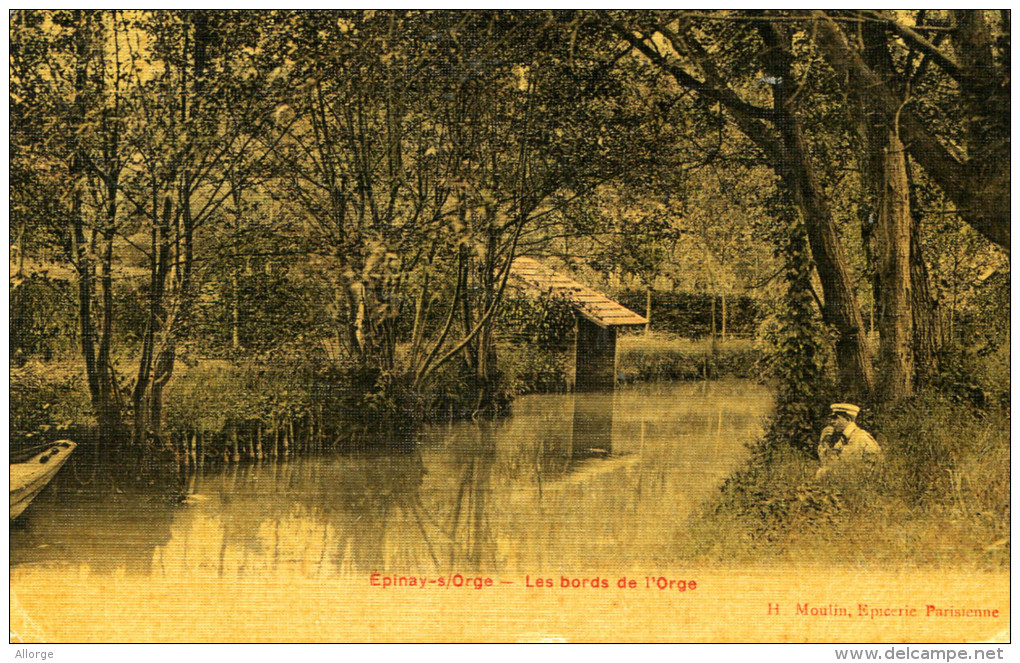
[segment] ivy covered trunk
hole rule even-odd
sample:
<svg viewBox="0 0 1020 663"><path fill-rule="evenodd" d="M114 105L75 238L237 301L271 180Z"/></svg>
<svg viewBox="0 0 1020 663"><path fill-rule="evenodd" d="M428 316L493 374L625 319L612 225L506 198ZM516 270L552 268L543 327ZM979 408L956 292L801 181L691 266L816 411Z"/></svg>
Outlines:
<svg viewBox="0 0 1020 663"><path fill-rule="evenodd" d="M818 429L817 414L826 397L826 367L828 334L819 317L811 281L811 258L804 226L791 210L784 237L780 239L779 258L783 261L786 286L784 306L779 318L780 326L777 353L773 361L778 379L775 428L778 438L806 451L814 451Z"/></svg>
<svg viewBox="0 0 1020 663"><path fill-rule="evenodd" d="M773 166L802 216L807 238L823 291L822 318L838 332L835 341L838 376L842 398L858 400L870 396L873 390L873 378L867 350L863 320L849 271L845 252L840 241L831 209L817 169L814 165L800 118L793 103L795 77L792 66L794 60L792 38L789 32L767 22L756 25L768 49L764 65L772 78L773 108L780 147L773 157Z"/></svg>

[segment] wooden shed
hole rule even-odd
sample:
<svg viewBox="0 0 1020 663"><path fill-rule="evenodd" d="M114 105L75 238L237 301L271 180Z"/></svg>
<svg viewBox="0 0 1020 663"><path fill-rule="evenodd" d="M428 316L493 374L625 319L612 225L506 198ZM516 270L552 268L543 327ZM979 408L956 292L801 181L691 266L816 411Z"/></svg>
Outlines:
<svg viewBox="0 0 1020 663"><path fill-rule="evenodd" d="M615 388L616 380L616 351L617 331L620 327L644 325L648 322L646 318L628 309L605 295L547 267L532 258L517 257L511 267L511 279L514 284L537 296L558 296L569 302L573 307L577 320L574 388L578 391L589 391Z"/></svg>

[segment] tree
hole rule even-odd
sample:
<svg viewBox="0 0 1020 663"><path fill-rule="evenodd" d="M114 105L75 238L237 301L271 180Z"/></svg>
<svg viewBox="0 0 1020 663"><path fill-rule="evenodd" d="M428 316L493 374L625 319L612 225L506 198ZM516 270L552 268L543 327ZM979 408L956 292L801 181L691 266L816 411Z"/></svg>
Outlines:
<svg viewBox="0 0 1020 663"><path fill-rule="evenodd" d="M1008 52L1008 17L1001 16L1003 33L993 41L991 23L984 11L958 11L940 20L924 11L913 13L812 11L816 38L829 64L840 74L839 80L857 105L857 119L865 146L864 170L874 203L874 226L867 225L876 262L875 286L881 337L879 356L882 366L881 395L887 402L912 393L915 346L923 374L933 371L939 335L918 235L919 214L911 214L912 190L904 145L956 205L961 217L994 242L1009 250L1009 185L1002 180L1003 169L992 166L989 160L1008 159L1008 76L1002 55ZM943 109L962 108L964 132L955 131L947 122L924 116L932 101ZM952 28L932 42L922 35L930 19ZM955 157L947 146L958 141L966 147L966 157ZM956 54L955 58L939 47L944 40ZM954 86L939 86L940 78L954 81Z"/></svg>
<svg viewBox="0 0 1020 663"><path fill-rule="evenodd" d="M117 377L111 359L113 317L113 243L118 221L117 195L124 159L122 101L124 82L120 48L124 25L122 15L76 10L61 12L22 12L14 17L12 40L16 55L13 59L12 93L20 103L15 106L16 129L14 135L30 141L21 155L32 161L31 165L16 158L37 183L52 187L50 196L40 198L60 201L63 208L53 210L63 255L43 255L44 260L64 259L74 268L77 284L78 336L93 408L105 439L116 439L119 434L121 407ZM18 243L23 243L25 228L48 228L50 221L36 223L30 215L21 229ZM43 211L36 201L26 201L22 208L30 214ZM43 174L60 175L51 180Z"/></svg>
<svg viewBox="0 0 1020 663"><path fill-rule="evenodd" d="M676 81L680 90L689 91L726 109L735 125L752 141L783 183L783 187L804 220L811 250L824 292L823 319L837 330L836 350L840 381L848 398L870 395L873 387L871 368L866 348L861 314L827 197L812 157L798 109L804 100L804 81L798 74L793 29L759 14L741 16L734 29L709 36L707 29L699 29L697 19L663 11L632 21L613 21L614 32ZM747 48L750 43L760 56L758 78L771 89L771 107L764 105L751 93L740 94L742 82L735 72L728 81L721 61L728 45L735 50Z"/></svg>
<svg viewBox="0 0 1020 663"><path fill-rule="evenodd" d="M263 82L244 74L237 61L244 32L226 30L222 15L199 12L72 12L25 12L15 38L34 59L23 63L26 76L14 80L15 89L30 91L38 116L23 115L34 134L43 137L39 162L62 159L67 165L67 182L64 249L76 272L81 350L93 403L104 439L119 439L123 415L132 415L132 439L139 443L148 435L160 436L162 391L173 372L179 341L185 337L194 292L196 232L214 220L229 191L224 185L223 166L249 136L261 97L253 93ZM146 301L133 381L114 368L115 328L113 317L115 272L136 287ZM130 406L123 402L124 391L130 392ZM135 263L142 256L144 272Z"/></svg>
<svg viewBox="0 0 1020 663"><path fill-rule="evenodd" d="M865 203L861 215L868 253L874 273L874 290L880 338L878 357L880 366L877 395L882 402L892 403L912 394L914 382L913 328L911 270L912 221L906 151L900 139L899 114L907 100L903 99L894 113L876 101L865 81L858 78L859 70L846 69L844 53L851 47L838 35L831 34L836 25L830 20L819 27L822 50L850 91L858 133L862 144L860 160L864 192L870 200ZM887 72L892 71L892 62L884 48L884 35L872 25L860 27L858 51L873 62L874 69Z"/></svg>
<svg viewBox="0 0 1020 663"><path fill-rule="evenodd" d="M496 373L492 327L519 242L530 231L542 233L543 221L621 171L627 130L638 125L616 102L623 92L591 46L577 42L572 57L559 37L570 25L572 13L510 14L483 12L354 12L330 16L308 13L280 15L281 27L263 48L286 54L280 70L292 83L277 116L288 118L276 151L285 199L305 215L335 268L339 338L351 359L389 370L395 368L396 322L403 311L413 311L409 350L402 360L415 388L424 385L436 368L460 356L478 388L478 407L486 408ZM434 316L432 302L445 298L445 314Z"/></svg>
<svg viewBox="0 0 1020 663"><path fill-rule="evenodd" d="M884 31L884 44L871 39L871 47L879 46L881 69L863 56L863 51L851 47L840 23L841 15L818 11L810 14L817 26L816 36L837 68L854 73L853 85L867 88L870 100L888 117L900 116L900 136L914 158L953 201L961 217L992 242L1009 251L1010 225L1010 189L1008 172L1000 166L1009 160L1010 148L1009 12L958 10L935 17L924 11L898 13L871 11L850 12L847 25L873 24ZM962 109L962 133L941 125L937 115L930 114L923 104L908 104L900 90L908 91L936 72L951 83L945 107ZM964 151L955 150L955 142L963 143ZM925 36L934 30L937 36L932 40ZM888 66L897 59L899 66Z"/></svg>

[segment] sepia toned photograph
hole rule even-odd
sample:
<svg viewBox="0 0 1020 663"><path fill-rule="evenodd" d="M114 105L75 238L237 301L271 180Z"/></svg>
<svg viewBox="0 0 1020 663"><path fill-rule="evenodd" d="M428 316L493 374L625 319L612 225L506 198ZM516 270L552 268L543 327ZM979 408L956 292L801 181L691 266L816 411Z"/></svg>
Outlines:
<svg viewBox="0 0 1020 663"><path fill-rule="evenodd" d="M949 643L972 659L1000 659L1011 638L1010 311L1010 10L364 10L9 10L9 656L47 660L55 643L766 643L831 645L836 658L939 658Z"/></svg>

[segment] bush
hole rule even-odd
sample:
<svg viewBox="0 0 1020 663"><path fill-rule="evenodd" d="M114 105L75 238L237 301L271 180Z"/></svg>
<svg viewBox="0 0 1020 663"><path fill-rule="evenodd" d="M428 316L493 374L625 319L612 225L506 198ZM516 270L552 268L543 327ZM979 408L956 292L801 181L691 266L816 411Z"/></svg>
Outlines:
<svg viewBox="0 0 1020 663"><path fill-rule="evenodd" d="M572 305L561 297L547 297L507 296L501 308L497 325L500 341L497 348L498 364L497 392L500 401L508 404L514 397L530 393L551 393L565 391L568 385L568 373L572 360L570 354L575 333L576 322Z"/></svg>
<svg viewBox="0 0 1020 663"><path fill-rule="evenodd" d="M566 391L568 386L568 372L572 359L568 353L552 351L541 348L508 344L499 348L500 387L510 398L530 393L556 393Z"/></svg>
<svg viewBox="0 0 1020 663"><path fill-rule="evenodd" d="M712 330L712 300L716 301L716 328L721 331L722 325L721 317L722 309L719 296L704 293L652 291L652 330L659 333L670 334L696 339L708 336ZM745 336L754 332L759 314L759 303L756 299L743 295L727 295L727 331ZM615 299L628 308L643 315L646 311L647 295L645 290L628 290L615 293Z"/></svg>
<svg viewBox="0 0 1020 663"><path fill-rule="evenodd" d="M180 443L195 435L201 436L207 455L218 456L235 450L233 446L237 439L239 455L260 454L274 455L286 451L313 451L338 448L357 448L380 443L392 446L407 446L410 439L410 422L415 413L415 405L404 380L390 371L350 364L333 364L311 360L287 360L230 362L222 360L206 360L178 372L165 392L167 429Z"/></svg>
<svg viewBox="0 0 1020 663"><path fill-rule="evenodd" d="M10 317L10 357L13 365L22 365L34 357L48 361L59 358L72 356L76 350L75 341L77 334L77 311L74 305L75 293L70 284L66 281L41 275L31 275L10 289L9 313Z"/></svg>
<svg viewBox="0 0 1020 663"><path fill-rule="evenodd" d="M1011 381L1011 373L1010 340L1008 334L1006 339L993 349L976 357L975 365L976 381L979 387L985 395L986 405L1001 407L1009 407L1010 403Z"/></svg>
<svg viewBox="0 0 1020 663"><path fill-rule="evenodd" d="M952 395L955 399L981 407L1009 408L1010 395L1010 305L1010 282L1008 273L998 272L977 287L973 303L961 312L952 338L940 356L939 373L934 379L932 385Z"/></svg>

